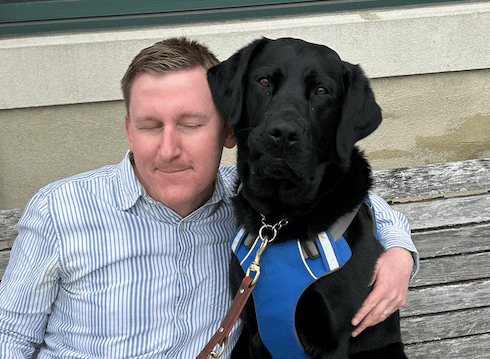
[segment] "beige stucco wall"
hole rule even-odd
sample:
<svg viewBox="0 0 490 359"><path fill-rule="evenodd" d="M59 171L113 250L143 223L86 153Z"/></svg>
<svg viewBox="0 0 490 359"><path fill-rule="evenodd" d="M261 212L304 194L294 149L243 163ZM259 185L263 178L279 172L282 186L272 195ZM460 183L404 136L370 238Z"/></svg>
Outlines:
<svg viewBox="0 0 490 359"><path fill-rule="evenodd" d="M222 24L203 24L154 29L11 39L0 39L0 152L0 209L23 207L39 188L55 180L107 164L119 162L127 150L127 143L123 127L124 111L118 82L131 58L142 48L166 37L181 35L189 36L205 43L223 59L251 40L260 36L276 37L292 36L330 45L347 61L361 64L371 78L376 97L383 110L383 123L375 133L360 143L375 169L390 168L448 161L490 157L490 2L472 2L463 4L407 9L385 10L374 13L345 13L259 21L255 20ZM225 151L223 163L234 163L235 151Z"/></svg>
<svg viewBox="0 0 490 359"><path fill-rule="evenodd" d="M467 71L378 79L372 80L372 85L383 113L383 122L376 132L359 143L365 151L374 169L382 169L481 158L490 158L490 70Z"/></svg>
<svg viewBox="0 0 490 359"><path fill-rule="evenodd" d="M379 104L383 110L383 123L376 132L360 143L375 169L392 168L441 162L490 157L490 69L451 73L422 75L371 80ZM123 126L124 106L121 100L97 103L55 106L0 111L0 127L2 131L0 137L0 169L0 209L23 207L32 195L41 187L51 182L77 173L120 161L128 148ZM222 162L228 164L234 163L235 150L226 150Z"/></svg>
<svg viewBox="0 0 490 359"><path fill-rule="evenodd" d="M109 102L6 110L0 111L0 154L0 169L0 209L22 208L38 189L51 182L80 172L96 168L106 164L119 162L124 155L127 145L124 129L124 107L121 101Z"/></svg>

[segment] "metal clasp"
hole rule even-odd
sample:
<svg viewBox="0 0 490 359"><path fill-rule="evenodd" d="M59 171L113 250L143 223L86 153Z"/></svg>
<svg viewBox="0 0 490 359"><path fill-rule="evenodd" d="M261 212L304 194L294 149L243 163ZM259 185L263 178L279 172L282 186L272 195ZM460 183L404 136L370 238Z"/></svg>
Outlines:
<svg viewBox="0 0 490 359"><path fill-rule="evenodd" d="M265 224L265 216L261 214L262 218L262 226L259 230L259 237L262 242L259 248L253 261L247 269L246 276L250 276L251 271L252 272L256 273L250 285L252 288L256 283L260 274L260 268L259 264L261 256L268 244L273 242L277 236L279 230L283 227L289 223L285 218L273 225Z"/></svg>
<svg viewBox="0 0 490 359"><path fill-rule="evenodd" d="M283 227L288 224L288 220L284 219L281 219L280 221L273 225L267 224L265 221L265 217L262 213L261 215L262 219L261 218L262 225L260 229L259 230L259 236L262 240L262 241L266 240L270 243L274 241L277 236L279 230ZM267 234L269 233L270 235Z"/></svg>
<svg viewBox="0 0 490 359"><path fill-rule="evenodd" d="M213 351L208 355L208 359L210 357L214 359L220 358L224 352L226 346L228 341L228 337L227 336L222 340L224 341L220 344L220 351L221 352L217 353L214 351Z"/></svg>
<svg viewBox="0 0 490 359"><path fill-rule="evenodd" d="M251 287L255 286L256 283L260 274L260 269L259 262L262 254L269 242L266 235L266 239L262 239L262 243L257 251L255 258L248 268L246 274L246 276L250 276L250 273L254 271L255 275L250 285Z"/></svg>

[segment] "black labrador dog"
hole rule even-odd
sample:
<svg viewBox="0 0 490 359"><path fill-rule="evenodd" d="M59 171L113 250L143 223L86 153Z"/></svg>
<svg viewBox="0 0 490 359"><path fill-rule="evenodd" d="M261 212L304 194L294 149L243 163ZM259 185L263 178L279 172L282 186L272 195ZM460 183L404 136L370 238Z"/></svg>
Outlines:
<svg viewBox="0 0 490 359"><path fill-rule="evenodd" d="M241 49L227 60L208 71L208 79L213 98L221 114L234 129L238 144L237 165L239 178L238 191L234 204L237 221L243 226L243 238L234 238L248 249L256 247L258 232L264 224L271 237L277 231L277 238L264 250L260 276L252 296L242 314L244 330L232 358L406 358L401 340L398 311L381 323L368 329L355 338L350 337L354 327L349 323L371 290L368 286L377 260L383 250L376 238L373 213L366 199L372 182L370 167L355 143L373 132L381 122L381 113L367 79L359 67L342 61L336 53L328 47L290 38L274 40L261 38ZM239 261L235 255L232 260L230 278L234 295L245 273ZM350 218L341 238L334 238L332 233L345 218ZM310 279L296 277L293 266L309 271ZM299 263L280 257L283 252L291 251ZM326 267L316 273L314 260ZM263 258L278 252L279 259Z"/></svg>

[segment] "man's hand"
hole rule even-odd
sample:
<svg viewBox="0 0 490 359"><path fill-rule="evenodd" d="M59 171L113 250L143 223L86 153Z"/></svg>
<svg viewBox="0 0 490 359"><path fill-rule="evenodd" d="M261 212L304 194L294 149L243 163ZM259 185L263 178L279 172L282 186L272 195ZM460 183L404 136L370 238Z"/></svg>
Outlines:
<svg viewBox="0 0 490 359"><path fill-rule="evenodd" d="M413 264L413 259L411 253L406 249L399 247L392 247L380 256L376 263L370 286L374 284L374 288L365 300L351 322L353 326L357 326L351 335L354 337L358 335L366 328L377 324L383 321L390 315L406 303L406 297Z"/></svg>

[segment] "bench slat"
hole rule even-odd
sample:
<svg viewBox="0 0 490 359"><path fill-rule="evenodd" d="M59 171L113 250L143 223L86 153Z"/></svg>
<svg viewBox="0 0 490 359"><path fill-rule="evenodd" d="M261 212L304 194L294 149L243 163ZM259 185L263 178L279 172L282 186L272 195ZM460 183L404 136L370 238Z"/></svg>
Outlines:
<svg viewBox="0 0 490 359"><path fill-rule="evenodd" d="M490 279L439 286L433 286L421 288L410 288L407 297L407 304L399 310L402 317L439 313L472 308L485 307L489 305L490 301Z"/></svg>
<svg viewBox="0 0 490 359"><path fill-rule="evenodd" d="M433 200L425 202L407 203L392 205L393 209L397 210L403 213L408 219L412 229L416 230L432 228L438 228L463 224L478 223L490 221L490 194L466 197L449 198L442 200Z"/></svg>
<svg viewBox="0 0 490 359"><path fill-rule="evenodd" d="M10 251L4 251L0 252L0 280L2 278L6 268L7 267L10 255Z"/></svg>
<svg viewBox="0 0 490 359"><path fill-rule="evenodd" d="M420 261L419 272L411 282L409 287L415 287L464 281L486 278L490 278L490 252L479 253L438 258L434 258Z"/></svg>
<svg viewBox="0 0 490 359"><path fill-rule="evenodd" d="M455 338L472 335L476 335L490 333L490 307L482 308L470 309L462 311L452 312L429 316L402 318L401 323L402 339L405 344L419 343L438 340Z"/></svg>
<svg viewBox="0 0 490 359"><path fill-rule="evenodd" d="M427 165L386 170L373 171L373 175L375 182L374 191L387 200L391 200L395 202L411 200L418 200L426 198L435 198L445 195L451 195L476 192L479 193L490 190L490 159L480 159Z"/></svg>
<svg viewBox="0 0 490 359"><path fill-rule="evenodd" d="M13 209L11 210L0 210L0 250L11 248L14 240L17 235L17 223L22 215L23 209Z"/></svg>
<svg viewBox="0 0 490 359"><path fill-rule="evenodd" d="M421 259L465 253L473 253L486 251L490 251L490 224L481 224L479 225L473 225L459 228L455 228L436 230L431 230L413 233L412 238L418 250Z"/></svg>
<svg viewBox="0 0 490 359"><path fill-rule="evenodd" d="M405 346L405 352L410 359L482 359L487 359L490 351L490 334L484 334L482 335L438 341L430 343Z"/></svg>

